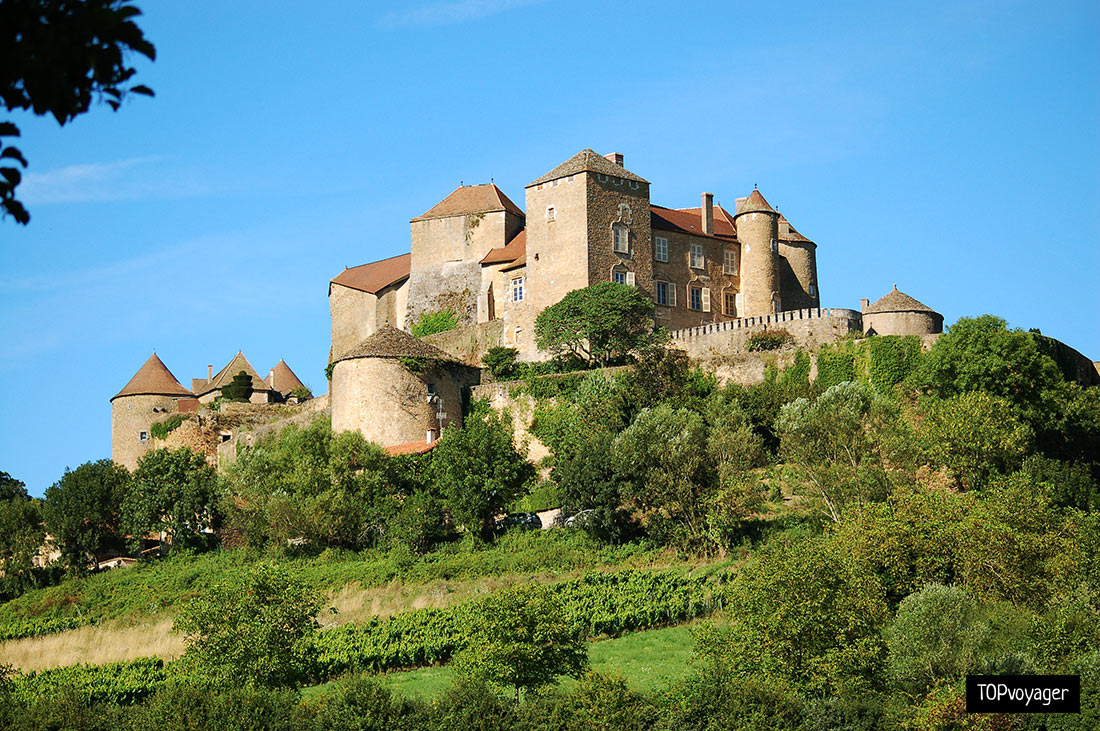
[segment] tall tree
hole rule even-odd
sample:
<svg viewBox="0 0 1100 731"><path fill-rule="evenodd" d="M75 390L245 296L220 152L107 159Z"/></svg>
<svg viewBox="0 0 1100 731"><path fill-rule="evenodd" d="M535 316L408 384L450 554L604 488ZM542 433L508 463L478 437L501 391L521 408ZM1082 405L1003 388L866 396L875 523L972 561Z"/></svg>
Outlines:
<svg viewBox="0 0 1100 731"><path fill-rule="evenodd" d="M127 59L134 51L155 60L155 49L134 21L141 11L126 0L5 0L0 5L0 96L7 111L28 110L39 116L50 115L63 125L89 110L93 101L102 100L116 111L128 94L153 95L152 90L143 85L126 86L137 73ZM20 136L19 128L13 122L0 122L0 217L11 215L18 223L27 224L31 216L15 194L22 177L19 166L27 168L27 161L19 149L4 145L3 138Z"/></svg>
<svg viewBox="0 0 1100 731"><path fill-rule="evenodd" d="M47 530L52 534L68 571L78 575L86 573L90 562L98 569L97 553L106 548L121 548L120 521L120 507L130 487L130 475L125 468L105 459L86 463L71 471L67 470L59 482L50 487L45 494L45 518Z"/></svg>
<svg viewBox="0 0 1100 731"><path fill-rule="evenodd" d="M203 456L184 447L176 450L160 449L151 451L142 456L133 477L133 484L122 505L123 527L135 542L148 532L164 532L172 547L189 548L206 548L211 540L210 531L219 524L217 476Z"/></svg>
<svg viewBox="0 0 1100 731"><path fill-rule="evenodd" d="M0 602L18 595L34 584L34 559L43 544L44 538L39 500L30 499L22 482L11 477L8 473L0 472Z"/></svg>
<svg viewBox="0 0 1100 731"><path fill-rule="evenodd" d="M573 357L594 366L605 366L655 342L657 336L654 330L653 315L653 303L636 288L611 282L602 282L585 288L571 291L557 303L546 308L537 315L535 326L535 337L539 348L557 356Z"/></svg>

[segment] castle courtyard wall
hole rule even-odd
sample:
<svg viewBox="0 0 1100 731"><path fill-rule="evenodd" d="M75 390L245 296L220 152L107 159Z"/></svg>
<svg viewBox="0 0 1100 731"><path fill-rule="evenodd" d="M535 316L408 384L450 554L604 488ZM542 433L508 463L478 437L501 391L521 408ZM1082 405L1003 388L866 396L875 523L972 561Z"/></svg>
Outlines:
<svg viewBox="0 0 1100 731"><path fill-rule="evenodd" d="M832 343L852 333L863 334L861 313L853 310L838 308L823 308L787 311L761 317L745 318L684 329L672 332L669 347L682 349L693 359L702 360L745 353L751 336L764 331L781 329L790 332L797 347L813 350L823 344Z"/></svg>

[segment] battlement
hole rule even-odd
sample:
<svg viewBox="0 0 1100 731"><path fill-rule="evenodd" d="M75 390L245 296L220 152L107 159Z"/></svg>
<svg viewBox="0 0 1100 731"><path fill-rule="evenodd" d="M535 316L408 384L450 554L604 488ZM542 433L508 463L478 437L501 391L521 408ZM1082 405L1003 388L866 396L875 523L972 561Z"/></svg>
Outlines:
<svg viewBox="0 0 1100 731"><path fill-rule="evenodd" d="M749 338L754 334L772 329L784 329L791 333L797 347L813 349L823 344L834 342L852 333L863 334L862 316L860 312L844 308L810 308L780 312L760 317L744 318L686 328L671 332L671 346L686 351L691 358L708 358L746 353Z"/></svg>

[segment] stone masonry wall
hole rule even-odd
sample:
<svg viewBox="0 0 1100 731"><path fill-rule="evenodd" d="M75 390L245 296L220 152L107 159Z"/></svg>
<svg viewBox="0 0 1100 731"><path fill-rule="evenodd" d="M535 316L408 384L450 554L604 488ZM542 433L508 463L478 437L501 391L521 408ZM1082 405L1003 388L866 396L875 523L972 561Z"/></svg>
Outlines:
<svg viewBox="0 0 1100 731"><path fill-rule="evenodd" d="M670 347L684 349L692 359L704 359L745 353L749 339L753 334L767 330L784 329L791 333L798 347L814 350L821 344L832 343L851 333L863 333L860 313L853 310L837 308L787 311L762 317L742 319L673 331Z"/></svg>
<svg viewBox="0 0 1100 731"><path fill-rule="evenodd" d="M449 331L425 336L423 340L460 360L462 362L478 368L482 367L482 358L491 347L503 345L505 320L494 320L488 322L459 328Z"/></svg>

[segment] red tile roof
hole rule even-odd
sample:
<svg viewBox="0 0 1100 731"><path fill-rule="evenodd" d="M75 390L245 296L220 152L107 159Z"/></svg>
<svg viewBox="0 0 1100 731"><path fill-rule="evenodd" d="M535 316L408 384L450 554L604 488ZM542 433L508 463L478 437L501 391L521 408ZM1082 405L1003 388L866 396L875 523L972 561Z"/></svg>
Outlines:
<svg viewBox="0 0 1100 731"><path fill-rule="evenodd" d="M331 280L331 283L338 284L349 288L374 294L385 288L408 278L410 274L411 254L405 254L371 263L349 268Z"/></svg>
<svg viewBox="0 0 1100 731"><path fill-rule="evenodd" d="M110 400L123 396L142 395L156 395L194 397L193 393L182 386L154 352L150 357L123 388L114 396Z"/></svg>
<svg viewBox="0 0 1100 731"><path fill-rule="evenodd" d="M524 212L514 203L494 184L481 184L483 185L461 186L425 213L410 220L414 222L423 220L467 214L509 211L523 218Z"/></svg>
<svg viewBox="0 0 1100 731"><path fill-rule="evenodd" d="M385 449L391 456L395 456L409 454L420 454L431 450L438 444L438 440L430 443L422 440L386 447Z"/></svg>
<svg viewBox="0 0 1100 731"><path fill-rule="evenodd" d="M491 249L480 262L483 265L513 262L525 254L526 248L526 229L519 232L506 246Z"/></svg>
<svg viewBox="0 0 1100 731"><path fill-rule="evenodd" d="M298 388L304 388L304 385L293 372L285 362L285 360L280 360L269 375L270 380L269 385L276 391L285 396L291 392Z"/></svg>
<svg viewBox="0 0 1100 731"><path fill-rule="evenodd" d="M725 240L736 240L735 229L725 216L724 212L719 216L720 207L715 206L714 227L714 236L708 236L702 232L700 208L677 210L650 204L652 229L671 231L697 236Z"/></svg>

